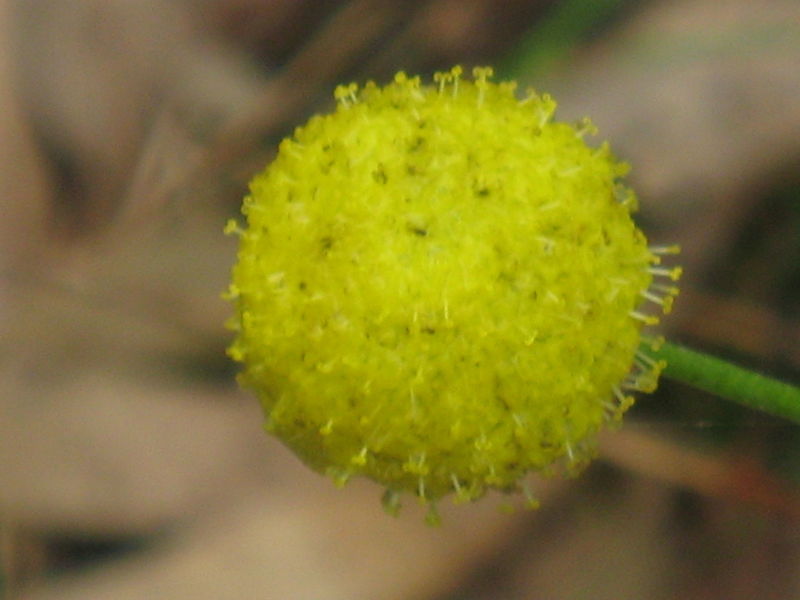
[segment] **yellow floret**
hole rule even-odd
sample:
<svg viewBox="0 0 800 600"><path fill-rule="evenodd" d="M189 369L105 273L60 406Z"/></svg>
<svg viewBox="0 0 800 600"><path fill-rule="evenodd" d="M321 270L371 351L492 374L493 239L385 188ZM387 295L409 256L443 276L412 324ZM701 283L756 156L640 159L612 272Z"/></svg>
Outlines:
<svg viewBox="0 0 800 600"><path fill-rule="evenodd" d="M490 69L475 69L473 80L461 79L458 69L437 75L430 86L400 73L390 85L342 86L334 92L339 104L334 114L316 116L281 143L277 159L253 180L242 210L247 218L230 292L238 307L233 325L238 334L229 355L243 363L242 384L256 392L263 405L269 429L314 468L343 481L352 475L367 475L394 492L410 491L429 501L455 491L459 499L476 499L490 488L514 492L527 471L548 471L558 460L576 469L590 457L592 435L632 404L627 390L654 387L660 365L635 364L641 326L652 317L637 309L649 287L658 260L629 216L636 198L619 180L628 168L613 158L606 145L592 149L581 137L592 125L553 122L554 100L531 93L519 100L511 83L492 83Z"/></svg>

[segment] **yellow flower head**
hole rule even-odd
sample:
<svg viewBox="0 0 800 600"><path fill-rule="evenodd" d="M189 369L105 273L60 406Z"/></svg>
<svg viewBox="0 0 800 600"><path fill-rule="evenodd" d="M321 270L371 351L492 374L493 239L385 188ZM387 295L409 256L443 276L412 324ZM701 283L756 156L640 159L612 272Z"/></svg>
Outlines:
<svg viewBox="0 0 800 600"><path fill-rule="evenodd" d="M229 294L238 307L232 324L238 335L228 353L243 364L241 383L260 397L269 429L310 465L342 482L353 475L365 475L386 485L388 506L395 506L397 492L409 490L428 502L455 491L458 499L473 500L490 488L515 492L528 471L548 472L558 462L575 471L591 456L593 435L632 405L630 390L653 390L661 366L637 355L641 326L658 321L637 308L645 297L668 309L676 288L650 284L653 276L676 279L679 270L654 266L665 249L650 248L629 215L635 206L634 193L618 181L628 168L614 159L605 145L592 149L581 137L593 128L587 120L577 126L553 121L554 100L530 92L520 101L511 82L492 83L490 69L476 69L468 81L457 67L426 85L400 72L389 85L341 86L334 92L339 104L333 114L314 117L281 144L277 159L253 180L242 210L247 219Z"/></svg>

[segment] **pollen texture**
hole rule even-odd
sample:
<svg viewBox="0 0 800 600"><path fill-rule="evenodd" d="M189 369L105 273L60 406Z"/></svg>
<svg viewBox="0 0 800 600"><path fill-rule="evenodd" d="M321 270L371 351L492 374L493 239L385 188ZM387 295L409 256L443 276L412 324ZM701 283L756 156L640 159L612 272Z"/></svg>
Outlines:
<svg viewBox="0 0 800 600"><path fill-rule="evenodd" d="M517 491L526 472L575 471L591 457L593 434L620 416L632 403L631 390L653 390L661 366L637 353L642 326L658 321L641 303L666 310L677 290L665 284L650 286L654 277L677 279L677 270L656 266L667 249L650 248L631 218L636 196L620 181L627 167L614 159L605 143L595 148L582 138L593 129L588 120L576 125L553 121L554 100L531 92L517 97L512 82L493 83L490 69L476 69L468 79L458 67L425 84L400 72L389 85L339 86L335 112L313 118L282 142L274 162L252 180L243 208L247 226L228 225L241 239L229 295L237 308L231 324L237 336L228 353L242 364L241 383L258 395L266 416L266 428L315 469L343 482L353 475L365 475L385 485L390 508L399 492L409 491L430 502L453 492L458 500L474 500L490 489Z"/></svg>

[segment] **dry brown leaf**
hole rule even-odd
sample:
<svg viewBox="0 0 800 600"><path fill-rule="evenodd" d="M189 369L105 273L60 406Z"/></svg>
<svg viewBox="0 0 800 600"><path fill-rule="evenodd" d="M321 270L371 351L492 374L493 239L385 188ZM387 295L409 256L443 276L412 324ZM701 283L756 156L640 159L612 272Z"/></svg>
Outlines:
<svg viewBox="0 0 800 600"><path fill-rule="evenodd" d="M462 572L498 550L504 538L519 526L520 520L499 512L493 502L444 509L445 525L435 529L424 524L420 510L408 510L398 519L387 518L376 499L376 487L368 482L355 482L344 490L337 490L326 480L312 476L299 478L290 493L279 490L250 494L231 504L225 513L200 523L192 530L148 555L111 566L104 571L40 586L21 597L27 600L67 600L90 597L100 600L167 597L177 600L258 598L269 599L299 598L408 600L437 597L457 584Z"/></svg>
<svg viewBox="0 0 800 600"><path fill-rule="evenodd" d="M272 469L267 440L259 428L260 417L254 403L233 396L187 385L172 387L139 379L130 381L112 372L99 373L76 372L70 377L53 373L28 373L24 388L28 394L12 393L5 384L0 407L0 471L4 479L0 491L0 512L13 516L14 524L39 531L55 530L66 534L111 536L148 534L163 526L186 519L241 493L239 489L263 480Z"/></svg>
<svg viewBox="0 0 800 600"><path fill-rule="evenodd" d="M43 242L45 238L48 212L53 193L41 152L34 141L32 129L28 121L23 107L25 99L19 94L17 83L19 76L14 59L16 55L13 49L10 0L0 0L0 141L0 210L0 276L5 273L23 268L28 264L41 258ZM0 286L0 311L4 291Z"/></svg>

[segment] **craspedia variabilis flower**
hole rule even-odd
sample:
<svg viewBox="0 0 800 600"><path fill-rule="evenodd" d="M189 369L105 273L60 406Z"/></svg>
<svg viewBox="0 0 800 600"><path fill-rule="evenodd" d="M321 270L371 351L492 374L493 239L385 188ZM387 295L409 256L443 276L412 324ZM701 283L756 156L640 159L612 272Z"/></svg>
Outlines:
<svg viewBox="0 0 800 600"><path fill-rule="evenodd" d="M637 352L642 326L659 320L639 305L648 299L669 310L679 269L656 266L669 248L650 248L629 215L636 205L634 193L619 181L628 168L615 160L605 144L593 149L582 138L593 128L587 120L576 126L553 121L554 100L531 92L518 100L512 82L493 83L489 68L475 68L472 79L462 78L459 68L436 75L431 86L399 73L390 85L340 86L335 113L313 118L282 143L275 161L253 180L243 208L247 227L228 226L240 234L240 247L229 295L237 304L232 326L238 334L228 353L243 364L240 382L259 396L266 415L266 427L312 467L342 482L353 475L365 475L387 486L386 505L394 507L398 492L409 491L430 502L454 491L458 499L473 500L490 488L515 492L528 471L548 472L559 463L574 471L591 457L593 435L632 405L631 390L653 390L661 367Z"/></svg>

